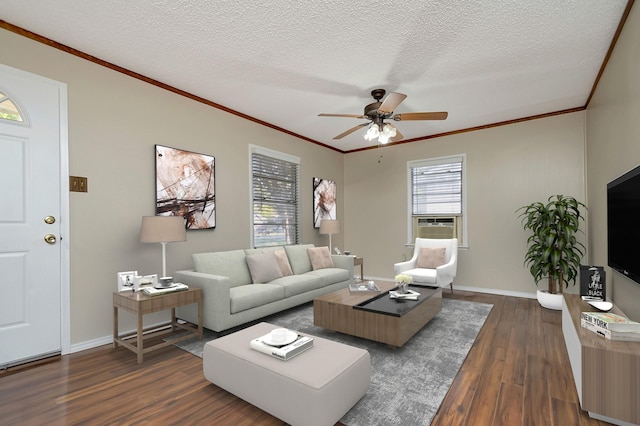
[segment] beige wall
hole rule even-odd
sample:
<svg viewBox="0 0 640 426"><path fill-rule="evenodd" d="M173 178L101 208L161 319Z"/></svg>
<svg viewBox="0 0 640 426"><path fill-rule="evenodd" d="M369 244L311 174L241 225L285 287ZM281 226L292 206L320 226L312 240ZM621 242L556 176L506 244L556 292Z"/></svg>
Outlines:
<svg viewBox="0 0 640 426"><path fill-rule="evenodd" d="M636 4L632 9L610 60L587 110L587 141L588 191L590 210L590 244L592 248L591 263L599 265L607 265L606 204L606 184L617 177L640 164L640 92L640 9ZM612 296L615 303L631 318L640 321L640 285L607 267L608 296ZM628 226L640 226L635 222Z"/></svg>
<svg viewBox="0 0 640 426"><path fill-rule="evenodd" d="M345 170L346 247L355 253L364 255L366 276L393 278L393 263L403 260L412 251L406 248L408 219L407 161L466 153L467 209L467 248L459 251L458 274L453 286L472 287L482 291L499 290L503 292L535 293L536 287L522 262L526 247L526 236L514 211L521 206L558 193L574 196L580 200L585 200L584 185L584 112L564 115L429 140L366 151L346 155Z"/></svg>
<svg viewBox="0 0 640 426"><path fill-rule="evenodd" d="M111 334L112 318L111 292L116 288L116 272L134 270L147 274L161 272L161 245L138 243L141 216L155 214L154 143L213 155L216 159L217 225L215 230L188 231L188 242L171 244L167 248L167 271L192 267L191 252L248 247L250 242L249 193L249 143L301 157L302 241L327 245L327 236L319 236L312 222L312 180L314 176L336 180L340 199L343 193L343 155L185 98L6 31L0 29L1 61L5 64L68 84L70 175L87 176L89 193L70 193L71 283L71 343L75 344L103 338ZM123 328L134 327L132 319L126 313ZM342 247L342 235L335 235L334 242ZM339 203L338 218L342 219L344 210Z"/></svg>

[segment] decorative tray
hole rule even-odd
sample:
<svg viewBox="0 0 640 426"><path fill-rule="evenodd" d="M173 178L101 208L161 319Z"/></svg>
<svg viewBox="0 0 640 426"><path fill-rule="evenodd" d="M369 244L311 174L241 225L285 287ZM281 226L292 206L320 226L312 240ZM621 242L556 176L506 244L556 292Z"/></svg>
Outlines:
<svg viewBox="0 0 640 426"><path fill-rule="evenodd" d="M348 289L352 292L379 292L381 291L374 281L370 281L366 283L362 282L357 284L350 284Z"/></svg>

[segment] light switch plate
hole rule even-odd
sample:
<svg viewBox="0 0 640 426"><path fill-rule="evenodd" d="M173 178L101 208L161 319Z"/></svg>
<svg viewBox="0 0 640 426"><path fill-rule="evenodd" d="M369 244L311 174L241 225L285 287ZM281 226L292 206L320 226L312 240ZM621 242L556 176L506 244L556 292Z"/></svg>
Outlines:
<svg viewBox="0 0 640 426"><path fill-rule="evenodd" d="M88 192L88 180L86 177L70 176L69 186L70 188L70 192Z"/></svg>

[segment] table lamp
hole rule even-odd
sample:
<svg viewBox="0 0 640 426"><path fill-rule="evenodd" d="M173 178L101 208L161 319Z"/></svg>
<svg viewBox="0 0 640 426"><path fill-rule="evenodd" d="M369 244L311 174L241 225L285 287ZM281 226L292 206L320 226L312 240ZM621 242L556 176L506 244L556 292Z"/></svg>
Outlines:
<svg viewBox="0 0 640 426"><path fill-rule="evenodd" d="M329 246L330 253L332 250L332 242L331 240L332 234L340 234L340 224L338 220L321 220L319 231L320 234L329 235L329 241L330 247Z"/></svg>
<svg viewBox="0 0 640 426"><path fill-rule="evenodd" d="M142 219L140 234L140 241L146 243L161 243L162 247L162 277L166 277L166 244L169 242L175 242L186 241L186 230L183 216L144 216Z"/></svg>

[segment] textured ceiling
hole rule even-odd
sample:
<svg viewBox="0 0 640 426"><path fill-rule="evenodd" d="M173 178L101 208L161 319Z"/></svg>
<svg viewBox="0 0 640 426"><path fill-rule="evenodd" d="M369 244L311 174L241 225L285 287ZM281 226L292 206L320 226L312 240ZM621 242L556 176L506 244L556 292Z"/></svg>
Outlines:
<svg viewBox="0 0 640 426"><path fill-rule="evenodd" d="M0 19L93 56L326 145L349 151L372 145L363 139L364 129L336 141L331 138L364 121L359 119L318 117L318 113L362 114L364 105L373 102L369 92L378 87L409 95L394 113L421 111L449 111L447 121L394 121L406 140L576 108L584 107L625 10L628 0L480 0L463 2L411 0L323 0L221 1L151 0L136 2L129 0L93 1L71 0L0 0Z"/></svg>

